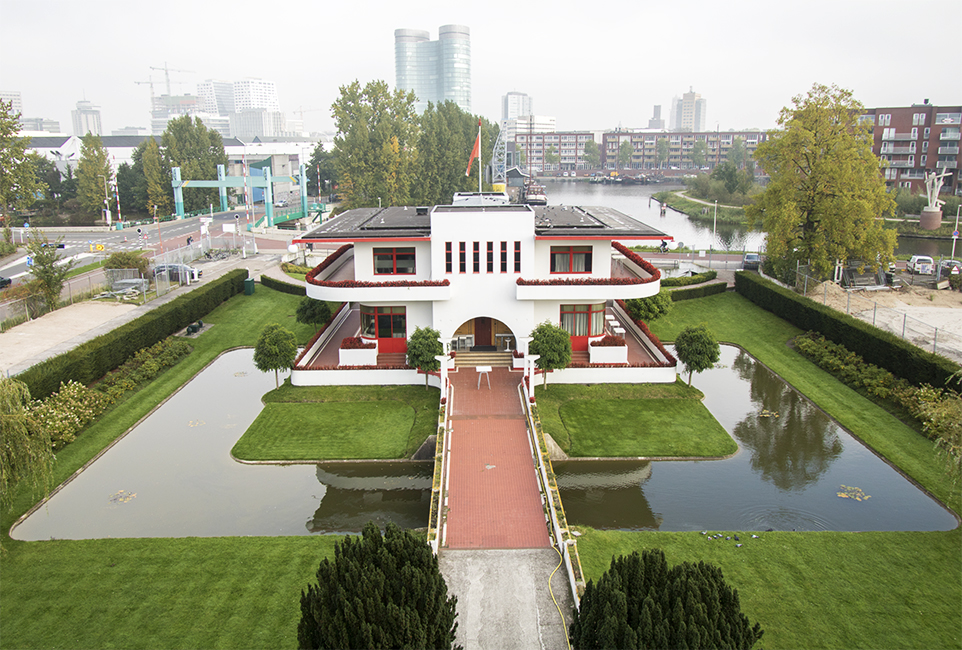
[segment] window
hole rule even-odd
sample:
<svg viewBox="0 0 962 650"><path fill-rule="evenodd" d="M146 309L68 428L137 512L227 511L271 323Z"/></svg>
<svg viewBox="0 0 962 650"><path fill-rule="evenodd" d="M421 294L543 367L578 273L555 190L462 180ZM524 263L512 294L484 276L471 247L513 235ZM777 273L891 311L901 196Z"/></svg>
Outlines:
<svg viewBox="0 0 962 650"><path fill-rule="evenodd" d="M460 273L466 273L466 242L459 242L459 267Z"/></svg>
<svg viewBox="0 0 962 650"><path fill-rule="evenodd" d="M514 241L514 273L521 273L521 241Z"/></svg>
<svg viewBox="0 0 962 650"><path fill-rule="evenodd" d="M550 251L551 257L551 273L590 273L592 270L592 246L553 246Z"/></svg>
<svg viewBox="0 0 962 650"><path fill-rule="evenodd" d="M375 275L411 275L415 274L415 247L406 247L404 248L376 248L373 250L374 256L374 271Z"/></svg>
<svg viewBox="0 0 962 650"><path fill-rule="evenodd" d="M508 269L508 263L507 242L502 240L500 249L501 255L500 259L501 265L500 267L501 273L507 273Z"/></svg>
<svg viewBox="0 0 962 650"><path fill-rule="evenodd" d="M487 273L494 273L494 253L493 242L489 241L488 240L486 248L486 263Z"/></svg>
<svg viewBox="0 0 962 650"><path fill-rule="evenodd" d="M560 305L561 326L572 336L600 336L604 334L604 320L605 306L604 302L590 305Z"/></svg>
<svg viewBox="0 0 962 650"><path fill-rule="evenodd" d="M368 338L406 338L406 307L373 307L361 304L360 308L361 314L361 336Z"/></svg>
<svg viewBox="0 0 962 650"><path fill-rule="evenodd" d="M445 242L445 273L453 273L453 261L452 242Z"/></svg>
<svg viewBox="0 0 962 650"><path fill-rule="evenodd" d="M480 243L476 241L473 244L473 273L480 273Z"/></svg>
<svg viewBox="0 0 962 650"><path fill-rule="evenodd" d="M924 130L924 138L927 139L930 137L931 129L930 127L926 127Z"/></svg>
<svg viewBox="0 0 962 650"><path fill-rule="evenodd" d="M911 138L914 140L918 138L918 127L913 127L911 133Z"/></svg>

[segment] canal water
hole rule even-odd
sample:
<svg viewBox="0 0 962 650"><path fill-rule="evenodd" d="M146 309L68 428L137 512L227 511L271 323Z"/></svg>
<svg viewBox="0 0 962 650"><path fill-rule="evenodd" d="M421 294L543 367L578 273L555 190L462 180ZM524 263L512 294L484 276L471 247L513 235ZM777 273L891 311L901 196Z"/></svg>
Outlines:
<svg viewBox="0 0 962 650"><path fill-rule="evenodd" d="M606 529L687 531L692 530L948 530L958 525L954 516L868 449L748 353L731 346L722 346L721 360L715 368L694 376L693 384L705 393L705 406L739 444L739 451L730 459L711 461L568 461L553 463L568 523Z"/></svg>
<svg viewBox="0 0 962 650"><path fill-rule="evenodd" d="M261 410L261 396L275 387L273 375L255 370L250 349L225 353L11 532L16 540L108 538L112 537L273 536L359 531L368 520L414 528L427 526L433 463L400 462L330 463L285 466L240 464L228 452ZM554 464L569 522L604 528L676 530L715 529L767 530L949 530L957 524L952 515L855 440L746 353L724 345L720 367L696 376L694 383L706 394L705 405L738 442L741 450L729 460L686 462L571 461ZM841 492L864 500L837 496Z"/></svg>
<svg viewBox="0 0 962 650"><path fill-rule="evenodd" d="M697 250L708 250L714 241L714 250L755 251L764 250L764 235L759 232L754 232L741 225L717 223L714 238L712 220L694 220L682 213L669 209L661 216L659 203L651 199L651 195L663 190L683 189L678 185L657 184L651 185L607 185L581 182L544 179L549 205L596 205L614 208L673 237L675 241ZM896 253L905 255L924 254L935 258L951 256L952 240L900 237L897 244ZM962 241L957 246L957 255L962 255ZM945 222L950 220L946 215Z"/></svg>

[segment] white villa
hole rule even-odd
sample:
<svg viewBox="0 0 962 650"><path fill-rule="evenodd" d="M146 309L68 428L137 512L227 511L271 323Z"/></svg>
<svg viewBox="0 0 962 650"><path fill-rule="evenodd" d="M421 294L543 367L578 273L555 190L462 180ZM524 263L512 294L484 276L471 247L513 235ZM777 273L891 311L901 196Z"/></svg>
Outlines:
<svg viewBox="0 0 962 650"><path fill-rule="evenodd" d="M549 383L674 382L675 360L642 324L635 323L618 301L652 296L660 290L660 271L623 245L632 242L658 241L671 238L613 209L598 207L512 205L502 193L457 195L452 205L353 209L335 217L294 242L316 248L340 247L307 276L307 295L314 299L347 303L298 359L291 378L294 385L359 384L405 384L423 381L403 360L408 338L416 327L432 327L455 355L447 356L436 384L446 385L446 369L466 365L507 365L533 372L527 348L533 328L544 320L561 325L572 337L573 358L570 368L549 374ZM589 345L607 335L624 337L626 344L618 346ZM350 346L341 346L347 337L361 337Z"/></svg>

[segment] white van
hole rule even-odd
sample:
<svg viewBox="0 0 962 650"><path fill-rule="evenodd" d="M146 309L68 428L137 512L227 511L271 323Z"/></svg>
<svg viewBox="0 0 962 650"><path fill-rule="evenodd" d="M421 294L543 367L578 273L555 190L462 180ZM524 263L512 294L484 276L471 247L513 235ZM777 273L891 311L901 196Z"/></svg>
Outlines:
<svg viewBox="0 0 962 650"><path fill-rule="evenodd" d="M913 255L908 263L908 270L914 273L921 274L934 274L934 261L930 256L920 255Z"/></svg>

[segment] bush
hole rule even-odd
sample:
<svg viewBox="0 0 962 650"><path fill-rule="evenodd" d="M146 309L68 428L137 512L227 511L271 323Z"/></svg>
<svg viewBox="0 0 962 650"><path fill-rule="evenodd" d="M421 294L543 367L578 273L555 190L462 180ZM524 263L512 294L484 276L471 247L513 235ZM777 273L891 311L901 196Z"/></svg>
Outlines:
<svg viewBox="0 0 962 650"><path fill-rule="evenodd" d="M304 285L299 285L286 282L264 275L260 276L260 283L265 287L291 295L304 296L306 292Z"/></svg>
<svg viewBox="0 0 962 650"><path fill-rule="evenodd" d="M726 583L720 568L703 562L696 564L686 562L669 569L662 550L653 549L613 559L610 567L595 584L592 580L587 584L579 609L575 610L571 627L571 643L574 648L751 648L764 634L758 623L752 624L741 611L737 591Z"/></svg>
<svg viewBox="0 0 962 650"><path fill-rule="evenodd" d="M757 274L748 272L735 272L735 288L737 292L757 305L805 331L815 331L861 356L868 362L897 374L913 384L945 385L950 376L960 369L959 365L943 357L924 351L892 334L783 288Z"/></svg>
<svg viewBox="0 0 962 650"><path fill-rule="evenodd" d="M625 301L629 313L633 319L643 321L647 323L669 313L672 307L672 299L667 290L663 289L657 294L648 298L630 299Z"/></svg>
<svg viewBox="0 0 962 650"><path fill-rule="evenodd" d="M138 270L142 277L149 278L149 261L142 253L130 252L118 252L110 255L105 261L103 265L105 269L134 269Z"/></svg>
<svg viewBox="0 0 962 650"><path fill-rule="evenodd" d="M684 276L663 278L661 282L661 287L677 287L703 283L716 279L717 273L714 269L708 271L688 276Z"/></svg>
<svg viewBox="0 0 962 650"><path fill-rule="evenodd" d="M456 596L447 597L447 587L434 554L423 540L391 523L387 525L384 537L374 522L368 522L360 537L350 536L335 545L334 560L323 558L317 572L317 582L301 593L301 619L297 628L298 648L453 648L457 627Z"/></svg>
<svg viewBox="0 0 962 650"><path fill-rule="evenodd" d="M608 334L602 338L591 342L590 346L609 347L618 347L625 346L626 344L624 337L616 335Z"/></svg>
<svg viewBox="0 0 962 650"><path fill-rule="evenodd" d="M720 282L689 288L672 290L669 294L673 302L677 302L691 299L700 298L725 292L728 288L726 282Z"/></svg>
<svg viewBox="0 0 962 650"><path fill-rule="evenodd" d="M106 395L91 390L74 380L61 384L60 389L45 399L36 401L31 409L41 426L50 437L54 451L75 440L77 434L89 423L105 411L110 401Z"/></svg>

